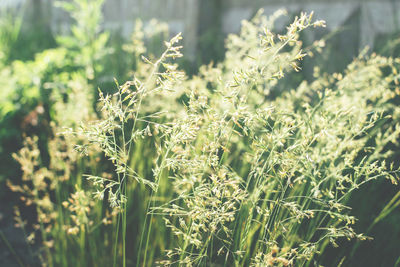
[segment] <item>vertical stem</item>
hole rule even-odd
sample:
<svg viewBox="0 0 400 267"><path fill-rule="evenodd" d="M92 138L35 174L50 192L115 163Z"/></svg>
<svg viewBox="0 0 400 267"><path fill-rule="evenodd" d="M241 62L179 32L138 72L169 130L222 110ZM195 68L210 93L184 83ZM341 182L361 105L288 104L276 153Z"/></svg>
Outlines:
<svg viewBox="0 0 400 267"><path fill-rule="evenodd" d="M122 231L123 249L123 267L126 267L126 233L127 215L127 202L126 200L123 204L123 218ZM124 195L126 196L127 189L126 188L126 182L124 178L124 182L123 186L124 190Z"/></svg>
<svg viewBox="0 0 400 267"><path fill-rule="evenodd" d="M113 267L116 267L117 252L118 238L119 234L119 230L120 220L121 214L118 214L117 224L116 231L114 247L114 254Z"/></svg>
<svg viewBox="0 0 400 267"><path fill-rule="evenodd" d="M143 266L145 266L146 262L149 238L150 238L151 229L152 227L153 213L150 214L149 226L146 239L146 244L144 254ZM163 170L166 158L167 158L170 150L170 148L169 146L165 154L162 159L160 166L160 171L157 178L156 177L157 184L157 188L158 188ZM147 215L151 207L153 207L155 203L155 199L153 196L154 191L153 189L151 196L151 200L150 198L149 203L146 214L146 218L147 218ZM141 240L140 244L139 253L140 253L141 246L142 240ZM143 228L142 237L143 237L144 230ZM138 265L139 260L138 258L137 267ZM146 219L145 221L146 224Z"/></svg>

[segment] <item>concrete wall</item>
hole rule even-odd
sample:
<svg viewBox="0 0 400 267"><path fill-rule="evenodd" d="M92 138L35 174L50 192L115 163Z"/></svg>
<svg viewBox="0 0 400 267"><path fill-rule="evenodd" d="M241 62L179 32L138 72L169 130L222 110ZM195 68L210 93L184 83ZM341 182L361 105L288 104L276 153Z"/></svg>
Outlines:
<svg viewBox="0 0 400 267"><path fill-rule="evenodd" d="M145 23L154 18L160 21L168 23L171 35L183 32L185 36L185 52L189 57L193 57L195 53L197 41L197 30L198 20L199 0L106 0L103 8L104 20L103 28L107 29L120 31L125 37L129 37L132 31L137 18L142 19ZM52 18L52 29L54 33L61 33L67 31L70 21L64 12L58 9L53 8L51 16Z"/></svg>
<svg viewBox="0 0 400 267"><path fill-rule="evenodd" d="M145 22L154 18L169 24L171 35L174 35L180 32L185 33L185 52L189 55L194 55L197 41L197 33L196 35L198 16L198 0L114 0L107 0L104 7L105 28L112 29L121 29L124 36L129 36L133 28L136 18L140 18Z"/></svg>
<svg viewBox="0 0 400 267"><path fill-rule="evenodd" d="M295 14L301 11L314 11L315 17L327 20L327 30L333 30L345 27L348 31L349 35L342 37L351 39L351 45L360 48L374 45L374 41L378 36L400 30L400 0L343 0L339 1L317 0L106 0L104 8L105 28L110 29L120 29L126 37L130 35L136 18L142 18L145 22L153 18L169 23L172 34L183 31L185 51L186 55L194 59L199 41L199 36L212 28L217 28L216 32L226 35L231 32L237 32L240 28L241 19L250 19L259 8L264 8L266 14L270 14L280 8L286 8L290 13ZM53 0L0 0L0 6L17 6L24 2L29 4L28 10L35 10L34 5L41 5L41 16L48 16L53 33L58 33L68 30L70 21L64 13L52 7ZM282 28L284 24L282 22L277 28Z"/></svg>
<svg viewBox="0 0 400 267"><path fill-rule="evenodd" d="M240 27L240 19L249 19L257 9L264 8L266 14L271 14L276 10L283 7L293 14L297 14L302 11L310 12L314 10L315 18L323 19L327 21L327 30L335 30L339 28L349 26L347 22L355 18L358 21L360 34L359 44L360 48L368 45L373 47L375 38L381 34L391 33L400 30L400 0L380 0L376 1L358 0L344 0L340 1L312 0L289 1L265 0L242 1L238 0L224 0L223 24L222 26L225 33L238 31Z"/></svg>

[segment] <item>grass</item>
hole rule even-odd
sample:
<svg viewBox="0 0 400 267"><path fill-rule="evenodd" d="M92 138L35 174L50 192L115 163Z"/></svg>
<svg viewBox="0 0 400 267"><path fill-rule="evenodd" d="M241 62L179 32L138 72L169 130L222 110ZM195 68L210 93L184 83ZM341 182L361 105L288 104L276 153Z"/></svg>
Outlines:
<svg viewBox="0 0 400 267"><path fill-rule="evenodd" d="M222 62L200 67L199 74L189 77L174 61L181 56L180 33L165 43L165 49L158 58L146 51L144 38L137 27L133 44L126 48L136 56L132 61L136 68L131 79L121 84L116 79L114 88L107 91L98 90L98 97L93 95L96 82L100 79L108 34L99 32L97 25L101 20L101 1L94 2L90 9L94 16L86 16L84 11L90 7L88 0L63 5L79 21L71 38L60 38L71 71L61 71L44 85L53 89L47 94L51 133L42 148L39 137L26 138L24 147L14 157L21 166L23 174L21 184L9 183L9 187L21 196L22 201L36 211L37 219L31 237L44 246L38 254L46 266L212 266L314 266L330 244L336 246L344 239L364 240L369 238L353 230L356 220L348 206L350 195L362 185L385 178L396 184L398 180L398 167L394 157L400 131L398 102L399 94L398 59L363 53L341 73L327 74L317 68L312 82L304 81L295 89L277 90L284 77L293 72L301 72L303 58L321 48L322 41L309 48L302 48L300 33L309 28L324 27L324 21L314 21L311 13L297 16L284 34L274 34L271 30L275 19L284 14L281 10L268 19L260 12L250 21L244 22L240 34L227 36L225 57ZM371 227L398 207L397 195L382 211ZM78 51L87 51L81 59ZM90 33L82 37L81 31Z"/></svg>

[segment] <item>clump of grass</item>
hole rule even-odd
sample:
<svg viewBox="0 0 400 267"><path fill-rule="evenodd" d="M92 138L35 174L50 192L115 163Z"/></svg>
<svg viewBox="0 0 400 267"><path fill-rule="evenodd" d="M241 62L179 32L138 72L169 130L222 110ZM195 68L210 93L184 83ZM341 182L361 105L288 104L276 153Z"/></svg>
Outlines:
<svg viewBox="0 0 400 267"><path fill-rule="evenodd" d="M19 11L8 8L1 7L0 10L0 38L1 42L0 47L0 64L4 64L7 63L11 56L12 52L13 46L16 42L20 33L22 21L22 17Z"/></svg>
<svg viewBox="0 0 400 267"><path fill-rule="evenodd" d="M98 119L90 115L94 111L88 108L88 115L80 118L86 123L70 123L70 135L58 136L57 144L64 144L68 149L65 154L60 146L55 146L50 168L31 167L37 162L38 150L25 148L17 157L27 177L44 177L41 170L51 174L51 184L44 183L43 191L63 194L49 206L63 218L51 234L63 238L56 247L49 247L46 259L51 262L51 249L60 252L80 251L78 262L96 265L163 265L208 266L214 264L228 266L288 266L311 265L329 243L336 245L341 238L365 240L369 238L353 230L356 220L346 203L352 192L367 182L380 178L386 178L397 184L399 171L389 160L393 152L388 147L398 143L400 111L393 100L399 95L397 70L400 60L362 54L342 73L328 75L315 71L315 81L302 83L294 90L275 91L281 80L290 71L301 71L301 61L307 54L298 35L308 28L325 26L324 21L313 21L312 14L300 14L287 29L286 34L276 35L269 30L280 11L267 20L260 11L252 21L244 22L240 35L229 35L225 60L218 64L201 67L198 76L187 77L172 60L181 57L180 34L165 43L166 49L159 58L143 55L133 79L121 85L116 81L117 90L109 94L99 91ZM62 173L75 177L64 196L60 187L49 187ZM138 47L128 48L138 54L144 53L143 42L136 40ZM113 260L95 257L106 250L113 252ZM36 207L41 210L42 195L33 196ZM71 248L66 232L73 236L78 249ZM26 190L30 194L42 186L42 182ZM103 234L107 236L101 245L94 242ZM80 179L84 175L94 187L89 186ZM55 262L70 263L69 259L56 259ZM73 156L68 166L60 163ZM84 254L86 248L92 249L89 257ZM76 145L74 153L69 148L74 141ZM90 155L85 160L78 152ZM92 192L98 202L89 198ZM28 147L35 144L28 141Z"/></svg>
<svg viewBox="0 0 400 267"><path fill-rule="evenodd" d="M274 101L268 99L269 93L289 69L300 71L299 61L306 55L301 48L298 33L309 27L324 26L324 21L312 22L312 15L303 14L290 25L286 34L276 36L265 27L269 22L259 13L252 21L243 23L241 35L228 37L226 60L217 66L203 67L199 76L187 81L174 65L163 62L168 57L181 56L175 44L179 36L166 43L167 49L158 61L154 62L144 59L152 69L144 82L136 78L119 87L114 96L101 96L106 118L86 131L90 141L100 144L104 152L115 164L117 179L108 184L112 206L122 206L122 227L123 249L125 245L124 235L126 227L126 182L128 177L150 186L152 190L147 209L149 220L145 220L136 263L148 264L147 254L154 216L161 216L176 237L161 264L208 265L212 263L261 266L277 264L284 265L304 264L324 247L326 240L336 245L336 240L343 237L366 239L362 234L355 233L352 227L356 219L349 214L344 202L350 193L364 183L379 177L388 177L395 183L397 170L387 168L382 151L389 142L394 142L398 132L397 126L385 133L387 139L373 133L380 121L391 118L379 106L395 96L390 87L396 80L394 74L384 77L380 71L385 66L394 68L395 60L374 56L366 61L359 60L352 64L347 73L318 78L311 86L303 83L298 90L284 93ZM158 131L159 138L155 145L158 155L154 158L153 179L144 179L129 168L130 148L136 137L154 137ZM165 92L172 89L181 93L182 89L188 100L176 116L169 117L161 113L141 112L142 104L146 98L162 97ZM173 191L169 196L170 200L158 204L161 179L168 177ZM356 71L365 71L365 67L374 75L364 75L365 80L359 81ZM373 95L363 86L373 81L376 86ZM352 102L356 99L362 99L356 108ZM142 122L142 128L135 129L138 122ZM372 147L367 145L372 140L377 143ZM143 248L143 262L140 256Z"/></svg>

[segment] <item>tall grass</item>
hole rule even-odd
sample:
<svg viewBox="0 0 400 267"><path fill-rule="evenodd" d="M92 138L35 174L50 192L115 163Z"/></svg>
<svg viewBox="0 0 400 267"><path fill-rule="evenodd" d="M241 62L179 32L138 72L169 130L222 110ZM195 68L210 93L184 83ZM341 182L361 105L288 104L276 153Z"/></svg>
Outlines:
<svg viewBox="0 0 400 267"><path fill-rule="evenodd" d="M44 162L35 138L27 138L26 145L15 157L21 165L24 173L22 186L9 184L11 188L22 193L25 203L34 206L37 214L36 237L45 247L39 254L45 265L56 266L212 266L313 266L329 243L335 245L343 238L364 240L369 238L354 231L355 218L346 204L352 192L372 180L385 178L398 182L398 166L389 161L394 152L389 148L398 143L400 111L394 101L399 96L398 73L399 59L362 54L342 73L328 75L315 68L315 81L301 83L298 88L281 91L276 90L283 77L293 71L301 71L301 61L311 50L319 47L323 42L316 42L315 47L303 49L299 34L308 28L323 27L324 21L313 21L312 14L300 14L281 36L270 31L275 20L285 12L278 12L268 19L260 11L252 20L243 22L241 34L228 36L224 62L201 67L198 76L188 77L173 60L181 56L180 33L165 43L165 50L158 58L145 53L144 42L140 37L129 49L143 59L135 62L137 68L132 79L120 85L116 80L116 89L109 93L99 91L98 104L95 110L91 105L93 82L102 66L95 64L95 55L80 63L85 71L72 75L65 85L70 89L66 99L54 92L53 131L57 133L49 142L49 164ZM105 45L106 34L98 36L99 45L91 38L87 50ZM74 12L75 5L65 5ZM387 207L377 219L387 214Z"/></svg>
<svg viewBox="0 0 400 267"><path fill-rule="evenodd" d="M18 11L14 10L10 10L4 7L0 9L0 63L3 64L7 62L11 58L12 49L15 44L20 33L22 21L22 16L20 16Z"/></svg>

